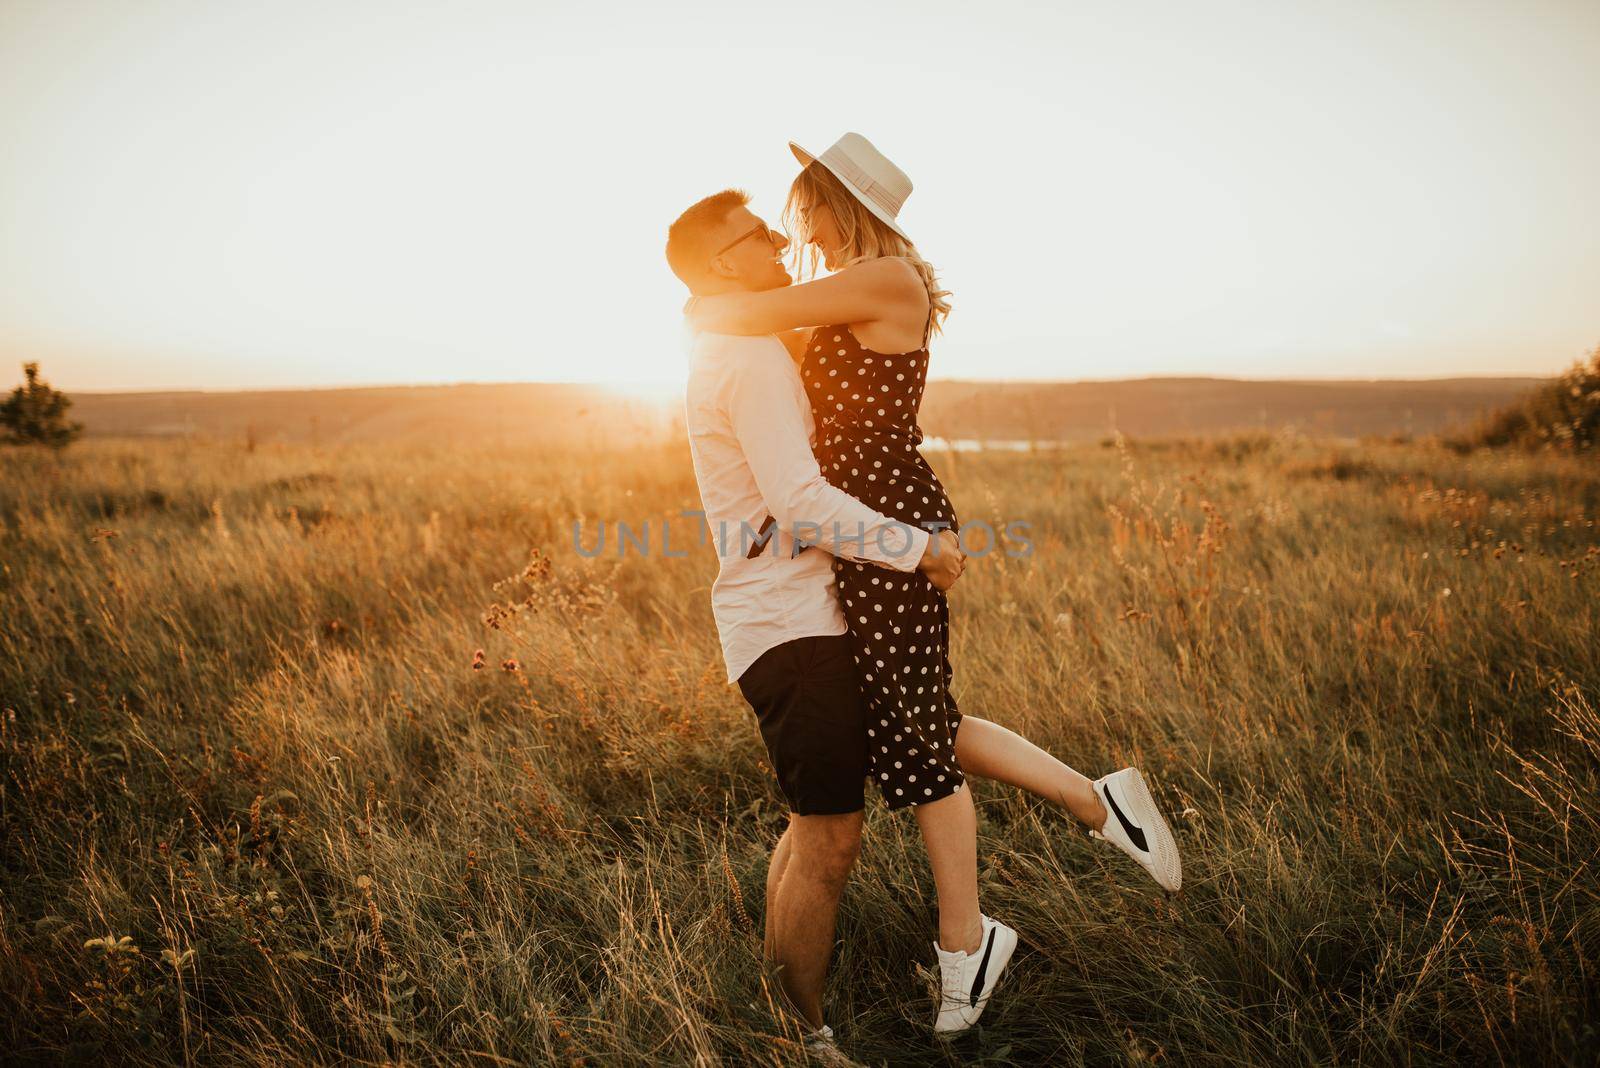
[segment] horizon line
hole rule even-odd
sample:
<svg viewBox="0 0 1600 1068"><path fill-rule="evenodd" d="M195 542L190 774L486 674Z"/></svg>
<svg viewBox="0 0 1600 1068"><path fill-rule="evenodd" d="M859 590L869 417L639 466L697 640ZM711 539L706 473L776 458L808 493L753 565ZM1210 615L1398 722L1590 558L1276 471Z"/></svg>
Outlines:
<svg viewBox="0 0 1600 1068"><path fill-rule="evenodd" d="M442 382L357 382L332 384L227 386L221 387L119 387L92 389L54 387L61 393L100 396L132 396L148 394L208 394L352 391L390 389L443 389L484 386L525 386L586 387L619 390L682 390L684 382L672 379L638 379L623 383L591 380L541 379L465 380ZM1163 381L1280 384L1405 384L1474 381L1550 381L1560 376L1560 372L1545 375L1506 373L1462 374L1455 375L1362 377L1336 376L1250 377L1223 375L1154 374L1119 377L1037 378L1028 377L1002 378L929 377L928 383L995 385L1053 385L1112 384Z"/></svg>

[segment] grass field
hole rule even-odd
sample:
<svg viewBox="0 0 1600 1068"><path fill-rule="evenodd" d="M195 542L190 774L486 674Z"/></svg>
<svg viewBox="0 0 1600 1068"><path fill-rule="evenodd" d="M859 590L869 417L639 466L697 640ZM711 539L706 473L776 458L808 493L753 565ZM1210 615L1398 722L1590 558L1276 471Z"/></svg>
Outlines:
<svg viewBox="0 0 1600 1068"><path fill-rule="evenodd" d="M661 522L698 502L683 446L597 454L373 442L337 448L92 440L55 455L0 451L0 1040L6 1060L615 1064L804 1062L759 962L765 858L785 818L749 711L724 678L707 597L715 562L682 518L673 523L686 559L575 552L572 522ZM1600 1053L1600 466L1593 458L1449 453L1421 444L1344 447L1265 437L1012 455L932 455L964 518L1032 523L1032 556L976 560L953 595L956 692L963 709L1018 729L1090 775L1138 762L1169 812L1185 858L1185 889L1170 901L1130 864L1049 807L978 782L983 903L1020 930L1024 942L982 1032L947 1050L929 1035L934 892L912 821L869 803L866 847L844 903L829 1013L847 1049L871 1064L1592 1063Z"/></svg>

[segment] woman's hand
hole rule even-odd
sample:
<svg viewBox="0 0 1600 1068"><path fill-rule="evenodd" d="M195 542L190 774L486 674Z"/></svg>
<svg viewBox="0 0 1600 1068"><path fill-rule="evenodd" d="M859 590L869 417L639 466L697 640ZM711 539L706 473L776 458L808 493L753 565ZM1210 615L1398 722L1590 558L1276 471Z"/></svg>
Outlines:
<svg viewBox="0 0 1600 1068"><path fill-rule="evenodd" d="M773 330L741 329L735 328L748 320L751 312L751 298L760 294L726 293L691 297L685 306L685 313L692 328L699 331L723 334L752 336L777 332Z"/></svg>

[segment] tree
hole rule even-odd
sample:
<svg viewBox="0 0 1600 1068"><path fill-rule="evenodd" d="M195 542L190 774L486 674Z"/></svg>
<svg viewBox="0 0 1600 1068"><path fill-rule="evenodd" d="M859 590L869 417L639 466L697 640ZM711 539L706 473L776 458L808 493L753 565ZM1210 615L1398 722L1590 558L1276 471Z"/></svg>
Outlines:
<svg viewBox="0 0 1600 1068"><path fill-rule="evenodd" d="M65 412L72 402L68 397L52 388L39 377L38 363L25 363L26 385L15 388L9 400L0 405L0 426L6 430L4 442L14 444L41 443L57 449L65 447L81 434L84 424L65 420Z"/></svg>

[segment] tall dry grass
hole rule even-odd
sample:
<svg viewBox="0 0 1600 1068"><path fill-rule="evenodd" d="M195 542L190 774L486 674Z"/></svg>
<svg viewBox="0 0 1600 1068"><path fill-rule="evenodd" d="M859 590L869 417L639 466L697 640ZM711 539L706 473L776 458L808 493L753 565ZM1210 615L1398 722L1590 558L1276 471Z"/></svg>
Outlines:
<svg viewBox="0 0 1600 1068"><path fill-rule="evenodd" d="M759 962L765 858L784 817L750 714L723 674L707 603L714 563L680 518L673 532L688 559L580 557L570 523L661 521L698 502L682 448L587 454L377 445L332 449L89 442L62 456L0 452L0 994L6 1059L279 1063L802 1063ZM1205 444L933 457L965 519L1031 522L1032 556L978 560L954 595L957 692L964 709L1017 728L1091 775L1138 762L1170 812L1186 861L1185 891L1173 899L1044 804L978 783L984 906L1021 930L1023 946L981 1033L947 1049L928 1034L933 888L912 822L870 805L865 850L843 910L829 1014L852 1053L869 1063L1581 1063L1595 1059L1600 955L1600 641L1597 637L1600 471L1586 460L1252 438Z"/></svg>

